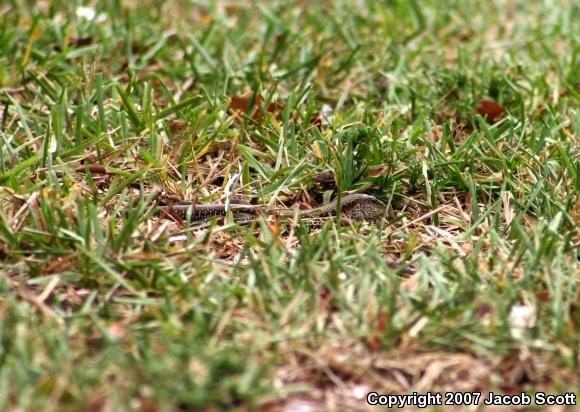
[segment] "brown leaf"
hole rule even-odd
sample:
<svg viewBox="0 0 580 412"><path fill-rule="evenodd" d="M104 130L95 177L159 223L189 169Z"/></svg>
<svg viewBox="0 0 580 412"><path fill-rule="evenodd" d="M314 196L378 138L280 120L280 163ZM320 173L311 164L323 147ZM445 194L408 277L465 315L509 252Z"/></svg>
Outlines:
<svg viewBox="0 0 580 412"><path fill-rule="evenodd" d="M535 296L538 301L546 303L550 300L550 295L548 291L546 290L542 291L538 291L534 293Z"/></svg>
<svg viewBox="0 0 580 412"><path fill-rule="evenodd" d="M87 402L84 407L84 410L88 412L101 412L106 410L109 403L108 392L106 386L101 386L92 392L88 397Z"/></svg>
<svg viewBox="0 0 580 412"><path fill-rule="evenodd" d="M323 124L322 119L319 115L315 115L310 118L310 124L315 127L317 127L321 132L323 129Z"/></svg>
<svg viewBox="0 0 580 412"><path fill-rule="evenodd" d="M486 315L492 312L493 309L491 305L486 304L482 304L475 309L476 319L480 320Z"/></svg>
<svg viewBox="0 0 580 412"><path fill-rule="evenodd" d="M88 165L87 168L92 174L106 174L108 173L105 166L96 164L91 164L93 165ZM81 166L77 168L74 170L78 173L84 173L86 169L85 170L85 166Z"/></svg>
<svg viewBox="0 0 580 412"><path fill-rule="evenodd" d="M326 311L327 310L331 307L333 296L332 292L328 289L324 287L323 286L320 290L319 294L322 308Z"/></svg>
<svg viewBox="0 0 580 412"><path fill-rule="evenodd" d="M187 121L180 119L176 119L169 123L169 129L173 135L177 135L181 133L186 130L188 125Z"/></svg>
<svg viewBox="0 0 580 412"><path fill-rule="evenodd" d="M159 402L152 396L143 396L139 398L140 406L140 410L144 412L156 412L160 410Z"/></svg>
<svg viewBox="0 0 580 412"><path fill-rule="evenodd" d="M271 102L268 106L267 111L270 113L274 113L274 114L283 112L285 108L285 104L281 102Z"/></svg>
<svg viewBox="0 0 580 412"><path fill-rule="evenodd" d="M249 91L239 96L235 96L231 97L230 102L230 108L232 109L244 111L248 111L251 99L252 99L253 92ZM262 98L258 95L255 100L254 105L259 104L261 99Z"/></svg>
<svg viewBox="0 0 580 412"><path fill-rule="evenodd" d="M475 31L471 28L469 28L458 33L457 36L458 40L462 41L466 41L471 39L475 33Z"/></svg>
<svg viewBox="0 0 580 412"><path fill-rule="evenodd" d="M69 46L74 47L81 47L86 46L92 44L93 40L94 39L90 36L85 36L87 37L81 37L73 39L69 42Z"/></svg>
<svg viewBox="0 0 580 412"><path fill-rule="evenodd" d="M388 321L388 314L386 310L381 310L378 315L378 321L376 329L376 335L370 339L369 346L371 351L376 352L380 349L381 340L380 336L384 334Z"/></svg>
<svg viewBox="0 0 580 412"><path fill-rule="evenodd" d="M485 99L480 99L479 104L476 109L478 113L491 122L494 122L501 118L505 111L504 106L498 103L491 100Z"/></svg>
<svg viewBox="0 0 580 412"><path fill-rule="evenodd" d="M93 38L89 36L85 37L74 38L69 41L68 45L70 48L74 48L86 46L92 44L93 40ZM58 52L62 51L61 46L57 44L53 46L53 49Z"/></svg>
<svg viewBox="0 0 580 412"><path fill-rule="evenodd" d="M249 91L239 96L230 97L230 109L246 112L251 112L251 115L254 120L261 120L264 114L261 108L264 98L258 94L255 98L253 102L252 101L253 92ZM270 102L267 108L267 112L278 116L285 108L285 104L281 102ZM249 106L253 103L251 107Z"/></svg>
<svg viewBox="0 0 580 412"><path fill-rule="evenodd" d="M387 167L383 167L382 166L378 167L374 167L369 170L368 175L368 176L373 177L375 177L388 174L387 173Z"/></svg>

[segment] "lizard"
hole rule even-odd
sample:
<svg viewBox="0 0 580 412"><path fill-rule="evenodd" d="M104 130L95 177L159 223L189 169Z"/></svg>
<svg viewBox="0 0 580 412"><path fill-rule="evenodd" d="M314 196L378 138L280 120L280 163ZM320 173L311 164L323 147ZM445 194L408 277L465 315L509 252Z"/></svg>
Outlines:
<svg viewBox="0 0 580 412"><path fill-rule="evenodd" d="M250 220L257 215L270 211L277 212L280 216L290 217L295 216L308 218L313 217L335 216L337 211L338 199L336 198L327 204L316 208L306 210L296 211L285 209L269 209L265 206L261 205L252 205L237 203L232 203L227 207L222 203L209 203L193 205L186 204L160 207L160 212L164 215L176 215L185 221L189 213L191 223L207 220L214 217L225 216L230 209L235 220ZM383 216L386 208L385 204L371 195L354 193L345 196L340 199L342 215L354 220L374 220Z"/></svg>

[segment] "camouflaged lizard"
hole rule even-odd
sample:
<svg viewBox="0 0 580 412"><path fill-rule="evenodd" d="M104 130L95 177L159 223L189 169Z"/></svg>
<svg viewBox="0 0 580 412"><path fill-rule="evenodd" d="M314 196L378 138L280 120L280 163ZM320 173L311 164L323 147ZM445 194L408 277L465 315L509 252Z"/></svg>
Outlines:
<svg viewBox="0 0 580 412"><path fill-rule="evenodd" d="M191 205L186 204L160 207L160 215L176 216L186 221L188 217L191 223L203 222L214 217L226 216L229 210L236 221L250 220L259 214L272 213L287 217L297 216L301 218L336 216L338 203L338 198L325 205L312 209L296 211L288 209L271 209L262 205L253 205L234 203L228 205L221 203L211 203ZM358 221L379 219L383 216L386 208L385 204L371 195L361 194L350 194L340 198L342 216Z"/></svg>

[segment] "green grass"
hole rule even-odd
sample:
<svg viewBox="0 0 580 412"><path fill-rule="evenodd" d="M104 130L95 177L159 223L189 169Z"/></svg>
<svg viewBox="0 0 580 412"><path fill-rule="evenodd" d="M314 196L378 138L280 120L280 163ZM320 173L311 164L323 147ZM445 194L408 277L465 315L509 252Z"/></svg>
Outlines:
<svg viewBox="0 0 580 412"><path fill-rule="evenodd" d="M271 410L284 406L293 411L304 403L325 410L365 409L360 393L407 393L415 391L576 392L580 356L579 177L579 8L572 2L459 2L455 1L327 2L140 2L100 1L93 20L78 15L82 2L8 0L0 7L0 410ZM227 219L196 230L153 215L158 203L179 200L215 201L235 196L274 207L315 206L341 193L356 191L376 195L389 205L383 222L288 222L265 216L249 225L237 225ZM536 316L519 338L509 317L517 304L531 307ZM482 117L476 109L482 97L503 104L506 113L496 123ZM337 185L322 187L311 178L317 172L333 172ZM245 111L230 108L231 99L246 94Z"/></svg>

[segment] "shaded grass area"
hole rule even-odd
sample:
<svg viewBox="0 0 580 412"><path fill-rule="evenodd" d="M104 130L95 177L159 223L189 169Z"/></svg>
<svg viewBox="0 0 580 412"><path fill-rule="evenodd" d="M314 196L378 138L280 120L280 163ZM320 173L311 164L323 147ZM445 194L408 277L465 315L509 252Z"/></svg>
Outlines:
<svg viewBox="0 0 580 412"><path fill-rule="evenodd" d="M461 2L277 2L258 3L99 2L96 9L71 2L8 1L0 6L0 335L0 409L42 409L244 410L310 407L325 410L364 409L366 392L398 393L455 390L576 392L580 334L578 244L578 35L574 23L579 14L573 2L468 4ZM276 207L313 207L341 193L356 191L376 195L389 206L382 222L290 221L267 215L248 225L237 225L229 218L196 229L153 216L157 205L181 201L219 201L236 197ZM501 104L506 110L495 122L476 108L483 97ZM530 309L533 315L518 335L514 307ZM322 185L314 176L328 172L335 180Z"/></svg>

